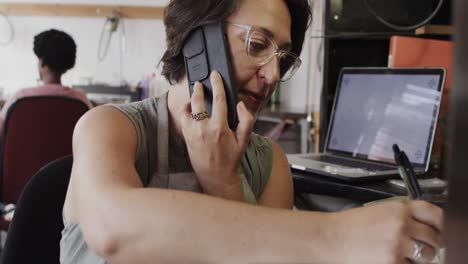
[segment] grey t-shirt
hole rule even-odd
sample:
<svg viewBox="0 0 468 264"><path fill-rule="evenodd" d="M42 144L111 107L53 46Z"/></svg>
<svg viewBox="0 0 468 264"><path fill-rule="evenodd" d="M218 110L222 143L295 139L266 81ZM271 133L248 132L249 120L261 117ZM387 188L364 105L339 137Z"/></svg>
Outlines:
<svg viewBox="0 0 468 264"><path fill-rule="evenodd" d="M190 164L184 143L170 134L167 107L167 93L158 98L152 98L139 102L120 105L113 105L128 117L135 127L137 134L137 149L135 167L144 186L150 188L165 188L189 191L201 193L202 189ZM246 200L250 203L255 203L262 193L270 176L272 168L273 148L269 140L256 134L252 134L247 150L241 162L241 179ZM79 224L64 220L64 227L60 244L60 260L62 264L107 264L105 260L95 254L87 245L83 237Z"/></svg>

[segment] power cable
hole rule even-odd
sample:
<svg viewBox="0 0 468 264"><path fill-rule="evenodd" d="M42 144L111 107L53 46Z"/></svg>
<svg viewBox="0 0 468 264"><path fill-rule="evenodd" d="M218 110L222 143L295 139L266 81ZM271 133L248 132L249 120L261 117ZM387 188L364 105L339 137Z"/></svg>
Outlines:
<svg viewBox="0 0 468 264"><path fill-rule="evenodd" d="M368 10L375 18L388 27L398 31L412 31L417 29L429 23L435 16L439 11L441 8L444 1L445 0L439 0L439 2L436 8L432 14L427 18L421 22L414 25L408 26L397 25L390 22L389 22L377 14L377 13L371 6L368 1L369 0L363 0L364 4ZM388 2L388 0L384 1Z"/></svg>
<svg viewBox="0 0 468 264"><path fill-rule="evenodd" d="M112 35L118 28L120 21L120 17L118 13L113 11L112 15L107 18L102 28L98 46L98 57L99 61L103 61L107 55L112 37Z"/></svg>
<svg viewBox="0 0 468 264"><path fill-rule="evenodd" d="M4 13L0 11L0 16L3 17L10 29L10 33L8 39L7 37L6 41L2 41L0 38L0 46L6 46L13 42L14 37L14 33L15 33L13 25L8 16Z"/></svg>

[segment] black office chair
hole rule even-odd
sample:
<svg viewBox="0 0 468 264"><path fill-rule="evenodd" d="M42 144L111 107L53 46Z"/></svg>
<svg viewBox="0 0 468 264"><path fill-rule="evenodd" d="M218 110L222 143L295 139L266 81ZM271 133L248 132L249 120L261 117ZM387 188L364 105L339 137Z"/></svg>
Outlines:
<svg viewBox="0 0 468 264"><path fill-rule="evenodd" d="M9 228L6 243L2 253L1 264L7 264L38 263L59 264L61 232L63 228L62 211L69 182L73 160L73 156L69 155L48 164L39 170L26 185L19 199L14 215L13 220Z"/></svg>

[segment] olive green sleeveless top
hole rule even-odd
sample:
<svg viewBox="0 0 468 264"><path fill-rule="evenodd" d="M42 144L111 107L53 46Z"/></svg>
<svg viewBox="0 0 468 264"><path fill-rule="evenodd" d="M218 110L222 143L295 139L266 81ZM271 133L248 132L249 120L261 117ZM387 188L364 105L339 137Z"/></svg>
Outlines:
<svg viewBox="0 0 468 264"><path fill-rule="evenodd" d="M137 145L135 167L144 186L150 188L167 188L201 193L202 189L190 164L185 144L170 133L169 127L167 105L167 93L158 98L152 98L133 103L120 105L113 105L129 118L136 130L137 136ZM253 133L244 156L241 162L240 174L244 195L248 202L254 204L261 195L271 174L272 166L273 150L271 142L265 138ZM62 264L106 264L109 263L92 252L87 245L82 235L79 224L64 220L64 228L60 245L60 260Z"/></svg>

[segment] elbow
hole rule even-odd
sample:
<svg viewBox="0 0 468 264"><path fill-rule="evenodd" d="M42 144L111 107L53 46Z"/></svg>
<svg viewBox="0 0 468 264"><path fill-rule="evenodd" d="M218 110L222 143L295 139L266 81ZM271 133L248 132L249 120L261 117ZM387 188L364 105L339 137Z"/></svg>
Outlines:
<svg viewBox="0 0 468 264"><path fill-rule="evenodd" d="M86 212L82 212L78 215L77 220L83 238L87 248L100 257L108 261L114 260L117 255L119 255L122 249L122 231L115 225L119 225L115 219L119 216L110 213L104 214L103 212L108 210L97 210L92 212L88 211Z"/></svg>
<svg viewBox="0 0 468 264"><path fill-rule="evenodd" d="M95 203L97 209L90 211L83 211L79 214L78 219L82 233L84 239L88 248L94 253L110 263L129 263L124 261L127 257L125 252L128 252L134 241L133 231L121 227L128 226L128 223L120 210L113 210L108 208L117 208L113 202L109 202L104 197L99 204L99 202Z"/></svg>
<svg viewBox="0 0 468 264"><path fill-rule="evenodd" d="M83 231L87 245L93 252L108 261L114 260L121 250L122 247L119 239L117 234L109 229L105 227L101 229L98 225L89 232ZM85 234L88 233L88 235Z"/></svg>

